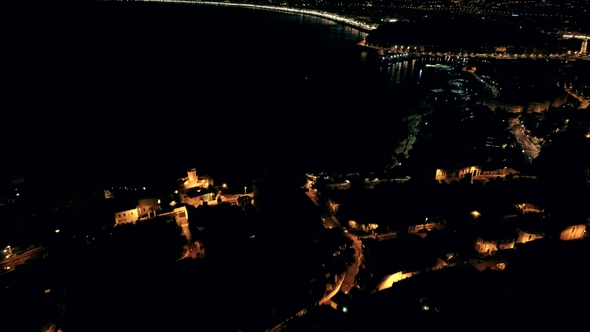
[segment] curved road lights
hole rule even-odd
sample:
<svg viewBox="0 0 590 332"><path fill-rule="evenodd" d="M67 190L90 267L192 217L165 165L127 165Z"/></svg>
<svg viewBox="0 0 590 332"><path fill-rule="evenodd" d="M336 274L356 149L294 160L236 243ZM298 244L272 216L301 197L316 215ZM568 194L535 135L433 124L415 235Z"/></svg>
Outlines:
<svg viewBox="0 0 590 332"><path fill-rule="evenodd" d="M204 5L224 6L233 7L249 8L253 9L266 10L281 12L297 13L316 16L351 25L358 28L366 30L373 30L378 27L360 21L345 17L340 16L336 14L321 11L313 10L284 7L260 5L246 4L223 2L196 1L184 0L138 0L145 2L184 3Z"/></svg>

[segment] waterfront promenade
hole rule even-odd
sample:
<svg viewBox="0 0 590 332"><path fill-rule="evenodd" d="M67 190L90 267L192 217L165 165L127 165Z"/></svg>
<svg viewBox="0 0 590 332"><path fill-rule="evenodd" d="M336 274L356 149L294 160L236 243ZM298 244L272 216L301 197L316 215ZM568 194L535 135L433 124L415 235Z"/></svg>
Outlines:
<svg viewBox="0 0 590 332"><path fill-rule="evenodd" d="M188 4L203 5L218 6L233 7L282 12L315 16L331 20L340 23L348 25L367 33L377 28L378 25L363 21L353 18L323 11L287 7L283 6L275 6L259 5L224 2L201 1L185 0L138 0L145 2L181 3Z"/></svg>

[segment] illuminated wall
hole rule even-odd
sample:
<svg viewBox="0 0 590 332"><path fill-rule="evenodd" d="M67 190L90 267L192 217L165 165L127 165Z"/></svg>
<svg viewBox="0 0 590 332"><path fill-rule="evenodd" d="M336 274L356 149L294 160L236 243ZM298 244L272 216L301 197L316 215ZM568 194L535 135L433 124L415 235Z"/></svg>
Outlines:
<svg viewBox="0 0 590 332"><path fill-rule="evenodd" d="M188 179L189 183L194 183L198 182L198 178L197 173L195 167L187 172L188 174Z"/></svg>
<svg viewBox="0 0 590 332"><path fill-rule="evenodd" d="M560 239L563 240L578 240L583 238L584 237L584 233L586 229L586 224L582 224L578 225L573 225L566 228L561 232Z"/></svg>
<svg viewBox="0 0 590 332"><path fill-rule="evenodd" d="M184 207L175 208L173 212L177 225L180 227L187 225L188 225L188 213L186 207L182 206Z"/></svg>
<svg viewBox="0 0 590 332"><path fill-rule="evenodd" d="M388 276L378 285L377 290L378 291L380 291L391 287L394 283L399 281L402 280L403 276L402 272L400 270L399 272L392 274Z"/></svg>
<svg viewBox="0 0 590 332"><path fill-rule="evenodd" d="M139 214L137 208L133 209L132 209L115 213L115 224L117 225L125 223L135 223L139 218Z"/></svg>
<svg viewBox="0 0 590 332"><path fill-rule="evenodd" d="M442 169L436 169L435 180L440 181L457 181L463 178L468 174L472 174L472 180L475 180L487 182L488 180L493 179L499 177L503 178L509 175L516 175L519 173L515 170L510 168L506 168L494 170L482 170L482 168L478 166L472 166L459 169L448 170Z"/></svg>
<svg viewBox="0 0 590 332"><path fill-rule="evenodd" d="M476 240L475 247L476 251L482 254L493 254L499 250L503 250L510 249L514 248L516 239L508 239L499 241L497 240L485 240L479 236Z"/></svg>
<svg viewBox="0 0 590 332"><path fill-rule="evenodd" d="M475 244L475 248L478 252L483 254L488 253L490 254L494 252L498 251L497 241L493 240L491 241L487 241L480 237L478 237Z"/></svg>
<svg viewBox="0 0 590 332"><path fill-rule="evenodd" d="M476 102L479 104L483 105L487 107L493 111L496 111L497 108L504 109L509 112L512 113L522 113L524 109L524 107L519 105L515 105L503 103L497 101L491 100L483 100Z"/></svg>
<svg viewBox="0 0 590 332"><path fill-rule="evenodd" d="M547 111L550 105L550 101L545 101L543 102L531 102L527 107L527 112L532 113L541 113Z"/></svg>
<svg viewBox="0 0 590 332"><path fill-rule="evenodd" d="M471 167L466 167L458 169L449 170L441 169L436 170L435 180L440 181L451 181L463 179L467 174L471 174L474 178L482 173L481 167L477 166L469 166Z"/></svg>
<svg viewBox="0 0 590 332"><path fill-rule="evenodd" d="M430 231L436 228L437 229L442 229L443 225L439 222L427 222L423 224L412 225L408 227L408 232L418 232L422 230L425 230Z"/></svg>
<svg viewBox="0 0 590 332"><path fill-rule="evenodd" d="M537 234L535 233L522 230L520 230L519 233L517 241L517 243L526 243L537 239L541 239L544 237L540 234Z"/></svg>
<svg viewBox="0 0 590 332"><path fill-rule="evenodd" d="M187 172L188 176L188 177L184 179L184 181L183 185L184 189L189 189L197 187L202 188L207 188L211 185L213 185L213 179L210 178L206 176L198 176L196 171L197 170L193 168Z"/></svg>
<svg viewBox="0 0 590 332"><path fill-rule="evenodd" d="M149 217L155 217L156 215L156 211L160 211L159 199L155 198L151 198L149 199L143 199L138 201L138 208L139 216L140 218Z"/></svg>
<svg viewBox="0 0 590 332"><path fill-rule="evenodd" d="M205 194L194 197L190 197L184 193L179 195L180 197L181 203L187 204L190 205L197 207L203 204L203 202L207 202L212 201L215 199L215 195L212 193L205 193Z"/></svg>
<svg viewBox="0 0 590 332"><path fill-rule="evenodd" d="M376 290L379 291L392 287L393 284L400 281L421 273L420 271L410 272L406 272L405 274L402 270L398 272L390 275L384 278L381 283L377 286Z"/></svg>

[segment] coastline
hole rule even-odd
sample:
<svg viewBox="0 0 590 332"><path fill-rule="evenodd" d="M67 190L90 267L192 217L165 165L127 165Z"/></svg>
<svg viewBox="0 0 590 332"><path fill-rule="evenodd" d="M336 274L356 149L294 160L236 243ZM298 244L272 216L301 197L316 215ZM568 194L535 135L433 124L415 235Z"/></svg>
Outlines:
<svg viewBox="0 0 590 332"><path fill-rule="evenodd" d="M362 22L354 22L347 18L341 17L336 14L311 10L277 6L267 6L259 5L224 2L202 1L174 0L139 0L137 1L144 2L180 3L199 5L226 7L235 7L247 9L252 9L264 11L272 11L293 14L300 14L318 17L330 20L336 23L351 27L367 34L376 29L377 28Z"/></svg>

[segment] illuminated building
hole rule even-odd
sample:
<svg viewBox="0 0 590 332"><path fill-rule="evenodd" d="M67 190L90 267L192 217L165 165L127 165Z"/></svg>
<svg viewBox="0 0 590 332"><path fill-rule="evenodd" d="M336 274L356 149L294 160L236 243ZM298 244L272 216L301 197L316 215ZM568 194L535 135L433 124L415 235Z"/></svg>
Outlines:
<svg viewBox="0 0 590 332"><path fill-rule="evenodd" d="M585 54L587 53L587 49L588 41L590 38L590 36L588 35L583 34L579 33L568 33L563 35L563 38L569 39L571 38L578 39L582 40L580 51L579 50L580 54Z"/></svg>
<svg viewBox="0 0 590 332"><path fill-rule="evenodd" d="M140 218L151 218L156 216L157 211L161 210L160 205L160 200L156 198L148 198L144 199L140 199L138 202L138 206L137 208L139 215Z"/></svg>
<svg viewBox="0 0 590 332"><path fill-rule="evenodd" d="M448 183L455 181L459 181L462 179L469 179L473 184L473 181L480 181L487 182L492 179L500 178L504 178L509 175L516 175L519 173L515 170L507 167L501 168L483 168L480 166L470 166L466 167L449 169L436 169L435 181L444 181Z"/></svg>
<svg viewBox="0 0 590 332"><path fill-rule="evenodd" d="M518 238L516 242L518 244L522 244L539 239L542 239L544 236L544 232L540 230L536 230L532 228L528 227L529 228L521 228L519 229Z"/></svg>
<svg viewBox="0 0 590 332"><path fill-rule="evenodd" d="M198 176L195 167L187 172L187 177L180 179L180 184L177 193L181 203L196 206L202 205L206 202L212 201L216 199L216 193L210 190L214 183L212 178L208 176Z"/></svg>
<svg viewBox="0 0 590 332"><path fill-rule="evenodd" d="M458 181L464 178L469 178L472 182L473 177L475 177L481 173L481 166L470 166L469 167L465 167L457 169L437 169L436 171L435 180L440 181Z"/></svg>
<svg viewBox="0 0 590 332"><path fill-rule="evenodd" d="M117 212L113 215L115 215L115 224L117 225L127 223L135 223L138 219L139 221L139 212L137 207L133 208L131 208Z"/></svg>
<svg viewBox="0 0 590 332"><path fill-rule="evenodd" d="M180 202L186 204L191 205L196 207L200 205L206 204L205 202L215 201L216 197L216 193L205 188L204 189L198 187L192 188L185 191L179 191Z"/></svg>
<svg viewBox="0 0 590 332"><path fill-rule="evenodd" d="M514 248L517 238L516 234L510 231L486 230L479 232L479 235L476 239L474 247L478 253L485 254L494 255L497 251L502 250L510 249Z"/></svg>
<svg viewBox="0 0 590 332"><path fill-rule="evenodd" d="M138 200L123 200L118 202L116 198L111 200L117 206L113 207L115 219L115 225L127 223L134 223L140 220L155 218L161 209L160 204L160 200L157 198L146 198Z"/></svg>
<svg viewBox="0 0 590 332"><path fill-rule="evenodd" d="M426 231L430 231L434 229L442 230L445 226L445 221L444 219L436 218L426 218L423 222L414 223L414 224L409 226L408 231L410 233L415 232Z"/></svg>
<svg viewBox="0 0 590 332"><path fill-rule="evenodd" d="M183 183L183 189L200 188L207 188L214 185L213 179L207 176L198 176L195 167L187 172L187 177L182 179Z"/></svg>
<svg viewBox="0 0 590 332"><path fill-rule="evenodd" d="M585 235L587 225L584 223L575 223L572 225L568 225L563 228L560 234L560 235L559 239L568 241L569 240L578 240L582 239Z"/></svg>

